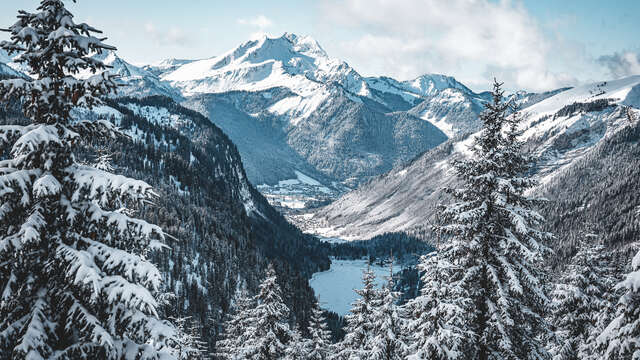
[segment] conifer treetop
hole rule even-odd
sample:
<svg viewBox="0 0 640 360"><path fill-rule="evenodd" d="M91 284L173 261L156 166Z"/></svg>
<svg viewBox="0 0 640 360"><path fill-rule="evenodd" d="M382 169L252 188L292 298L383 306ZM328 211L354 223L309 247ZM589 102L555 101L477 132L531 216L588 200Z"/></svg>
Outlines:
<svg viewBox="0 0 640 360"><path fill-rule="evenodd" d="M0 41L0 47L10 54L17 53L14 62L28 66L32 80L16 79L0 81L0 92L5 99L17 96L22 97L24 114L36 122L50 124L68 122L71 109L75 106L90 108L102 103L101 98L116 90L115 75L108 74L108 66L91 56L101 53L105 50L116 50L116 48L102 42L107 39L95 37L100 31L84 23L76 24L73 20L73 16L65 7L62 0L42 0L35 13L19 10L18 21L7 29L1 29L10 33L10 41ZM75 77L82 72L93 74L84 80Z"/></svg>
<svg viewBox="0 0 640 360"><path fill-rule="evenodd" d="M543 316L548 301L543 284L545 274L540 265L544 262L544 255L551 251L545 244L553 235L540 229L544 219L534 208L544 199L529 196L527 191L537 184L528 174L529 161L519 137L519 116L509 114L511 103L505 102L501 83L494 81L492 95L493 101L485 105L486 109L480 117L484 127L474 139L471 158L456 161L454 165L461 187L445 189L455 199L452 204L441 206L438 224L433 228L436 232L447 236L450 244L441 249L442 258L458 267L446 289L461 289L460 294L467 297L463 330L473 333L469 338L469 358L484 358L490 354L499 354L505 358L548 359L548 354L539 339L549 333L548 324ZM434 294L439 300L443 296Z"/></svg>

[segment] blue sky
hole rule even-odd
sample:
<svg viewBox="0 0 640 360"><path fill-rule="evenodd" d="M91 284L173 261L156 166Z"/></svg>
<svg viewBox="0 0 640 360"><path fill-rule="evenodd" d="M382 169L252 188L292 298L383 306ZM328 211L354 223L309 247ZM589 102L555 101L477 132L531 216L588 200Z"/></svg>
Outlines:
<svg viewBox="0 0 640 360"><path fill-rule="evenodd" d="M281 35L284 31L313 36L331 56L345 60L363 75L387 75L406 80L424 73L441 73L453 76L476 90L486 89L492 77L497 76L510 88L520 88L537 91L585 82L622 77L640 73L640 26L637 17L640 12L640 1L628 0L609 1L583 0L552 1L548 0L504 1L484 0L373 0L221 1L199 0L177 1L153 0L79 0L78 4L68 3L77 20L87 22L103 30L123 58L134 63L150 63L166 58L205 58L220 54L259 34ZM13 23L18 9L34 10L38 2L34 0L14 0L0 2L0 25L5 26Z"/></svg>

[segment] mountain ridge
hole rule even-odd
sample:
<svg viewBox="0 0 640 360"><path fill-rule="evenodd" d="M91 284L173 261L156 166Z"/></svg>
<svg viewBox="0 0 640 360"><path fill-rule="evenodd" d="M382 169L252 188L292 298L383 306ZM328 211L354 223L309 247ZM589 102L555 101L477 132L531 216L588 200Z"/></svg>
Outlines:
<svg viewBox="0 0 640 360"><path fill-rule="evenodd" d="M308 217L300 225L322 236L361 239L392 231L416 232L428 237L426 225L434 222L435 205L444 201L447 197L442 191L443 187L455 185L455 179L450 165L453 160L469 155L468 147L472 144L473 131L466 135L460 135L417 157L410 162L376 178L358 189L346 194L335 202L315 212L310 221ZM570 172L577 162L592 155L597 147L605 143L618 132L632 124L626 109L635 116L640 116L638 97L640 89L640 75L622 79L588 84L557 92L521 110L523 137L536 162L534 168L535 176L542 182L535 191L545 193L544 186L565 172Z"/></svg>
<svg viewBox="0 0 640 360"><path fill-rule="evenodd" d="M170 83L182 92L186 99L183 104L208 116L232 136L232 140L238 144L247 168L250 179L254 184L275 184L282 180L295 179L295 170L318 177L325 186L335 189L334 182L356 185L388 170L447 139L442 126L436 126L423 117L408 110L438 95L440 99L467 96L461 101L479 103L485 100L451 77L432 74L403 82L387 78L365 78L343 61L329 57L322 47L312 38L286 33L280 37L264 37L246 42L219 56L187 63L160 75L161 79ZM254 143L243 145L247 140L239 130L238 122L251 133L265 132L271 134L269 138L262 137ZM257 154L255 147L280 148L294 156L275 158L269 154ZM235 100L240 91L264 106L261 107ZM223 111L226 115L216 116L216 110ZM222 116L238 118L234 122ZM286 164L300 164L298 169Z"/></svg>

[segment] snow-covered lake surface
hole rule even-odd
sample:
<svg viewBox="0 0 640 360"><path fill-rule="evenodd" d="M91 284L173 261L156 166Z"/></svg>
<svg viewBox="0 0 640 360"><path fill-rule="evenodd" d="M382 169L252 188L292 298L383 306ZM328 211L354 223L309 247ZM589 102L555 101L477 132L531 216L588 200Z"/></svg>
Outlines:
<svg viewBox="0 0 640 360"><path fill-rule="evenodd" d="M362 272L367 266L367 260L340 260L332 259L331 268L327 271L315 273L310 281L310 286L313 288L321 306L342 316L348 314L352 303L359 297L353 290L362 288ZM377 283L380 287L386 281L384 277L388 276L389 271L388 267L371 266L377 278ZM397 271L394 267L394 272Z"/></svg>

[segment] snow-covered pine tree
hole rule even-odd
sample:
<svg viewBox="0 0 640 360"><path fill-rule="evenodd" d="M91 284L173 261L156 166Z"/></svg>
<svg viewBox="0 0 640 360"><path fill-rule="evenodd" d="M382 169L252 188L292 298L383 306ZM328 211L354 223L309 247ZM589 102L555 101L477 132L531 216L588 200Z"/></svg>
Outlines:
<svg viewBox="0 0 640 360"><path fill-rule="evenodd" d="M409 360L447 360L466 359L467 352L465 348L466 340L469 334L462 329L464 323L465 311L468 307L468 298L461 287L448 286L456 268L446 259L440 259L437 251L421 257L419 269L422 273L420 295L409 302L406 306L410 316L407 327L409 335ZM440 251L447 252L448 244Z"/></svg>
<svg viewBox="0 0 640 360"><path fill-rule="evenodd" d="M310 344L309 339L305 339L302 335L300 330L296 327L291 331L285 354L284 360L309 360Z"/></svg>
<svg viewBox="0 0 640 360"><path fill-rule="evenodd" d="M543 254L549 250L543 243L552 236L538 229L544 219L533 209L540 200L525 195L525 191L536 184L527 174L529 161L522 151L523 143L518 140L518 116L507 117L510 104L504 102L500 83L494 81L492 100L481 115L483 128L473 141L471 158L455 162L455 169L463 187L448 190L455 200L453 204L442 208L441 222L434 230L449 236L452 247L441 255L459 268L449 286L460 287L470 302L466 310L464 330L470 332L467 358L482 359L548 359L549 355L542 342L541 335L549 332L548 324L543 314L548 301L542 286L543 268Z"/></svg>
<svg viewBox="0 0 640 360"><path fill-rule="evenodd" d="M371 342L371 351L368 359L377 360L404 360L408 354L408 346L406 340L406 320L403 314L403 310L396 303L400 295L394 291L395 283L393 276L393 258L389 266L389 275L386 284L380 292L380 299L375 308L373 313L375 328L374 326Z"/></svg>
<svg viewBox="0 0 640 360"><path fill-rule="evenodd" d="M330 357L332 341L331 340L331 333L329 329L324 314L317 302L312 309L312 313L309 321L308 330L310 335L308 359L311 360L328 360Z"/></svg>
<svg viewBox="0 0 640 360"><path fill-rule="evenodd" d="M201 360L208 359L206 342L202 341L200 337L201 330L201 326L190 318L170 318L171 321L180 331L176 341L177 355L178 359L191 360Z"/></svg>
<svg viewBox="0 0 640 360"><path fill-rule="evenodd" d="M237 293L232 314L228 318L223 325L223 338L216 343L216 353L219 358L229 360L239 360L245 358L245 348L254 331L253 315L253 311L255 307L255 301L242 291Z"/></svg>
<svg viewBox="0 0 640 360"><path fill-rule="evenodd" d="M556 342L552 342L551 350L554 360L589 359L600 359L595 340L612 318L601 310L611 310L615 301L612 297L614 282L611 254L601 244L593 245L585 242L581 245L552 293L552 321L555 331Z"/></svg>
<svg viewBox="0 0 640 360"><path fill-rule="evenodd" d="M371 350L371 340L375 326L374 321L373 311L379 299L379 292L375 287L375 276L369 264L364 271L362 276L363 288L354 291L361 297L353 303L350 314L346 316L345 337L340 343L336 345L337 353L334 358L342 360L366 359Z"/></svg>
<svg viewBox="0 0 640 360"><path fill-rule="evenodd" d="M615 360L635 360L640 359L640 250L633 258L631 263L632 271L626 275L625 279L618 283L615 288L625 293L618 299L617 310L614 318L597 338L597 342L603 353L602 359Z"/></svg>
<svg viewBox="0 0 640 360"><path fill-rule="evenodd" d="M287 346L291 337L291 331L287 322L290 311L283 301L280 287L277 282L277 277L273 265L269 264L265 280L261 283L259 293L256 297L257 305L250 320L254 324L250 338L246 341L246 358L257 360L271 360L282 359L286 354Z"/></svg>
<svg viewBox="0 0 640 360"><path fill-rule="evenodd" d="M0 166L0 358L23 359L57 358L128 359L163 359L175 357L174 345L178 333L174 326L158 316L158 297L161 292L161 273L145 256L150 250L163 248L163 233L160 228L109 207L116 199L133 206L141 206L155 196L149 184L76 163L73 153L80 144L90 142L97 137L109 138L119 133L109 121L73 121L69 113L73 107L92 108L117 87L105 66L90 56L105 50L115 50L91 34L100 32L86 24L76 24L61 0L42 0L35 13L20 11L17 22L8 29L11 39L0 44L1 49L18 54L14 61L30 68L32 79L13 79L0 81L0 93L4 101L21 100L24 114L33 122L26 126L0 126L0 146L6 151ZM80 71L94 74L84 80L75 77Z"/></svg>
<svg viewBox="0 0 640 360"><path fill-rule="evenodd" d="M112 159L112 155L107 152L103 149L99 149L97 150L98 154L95 161L94 166L96 169L108 172L112 172L116 169L114 169Z"/></svg>

